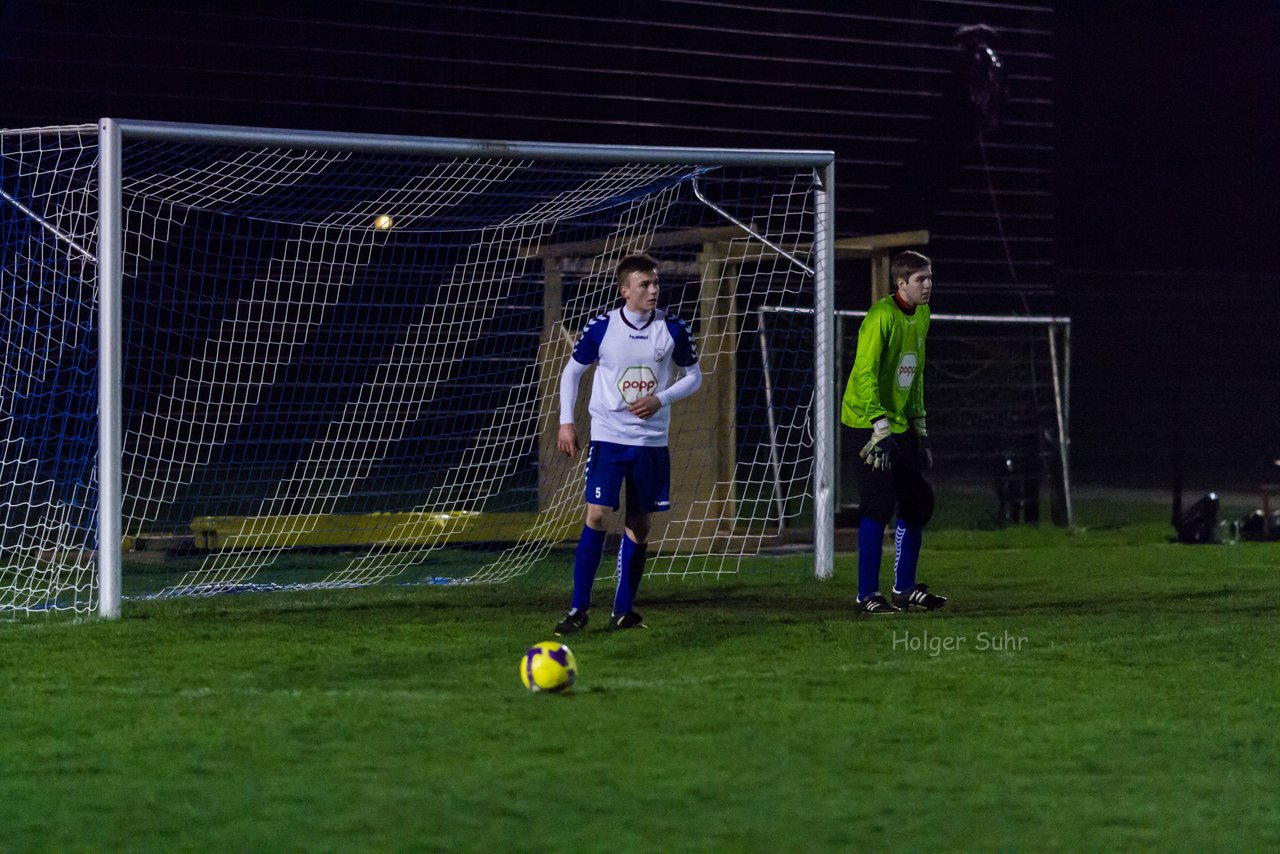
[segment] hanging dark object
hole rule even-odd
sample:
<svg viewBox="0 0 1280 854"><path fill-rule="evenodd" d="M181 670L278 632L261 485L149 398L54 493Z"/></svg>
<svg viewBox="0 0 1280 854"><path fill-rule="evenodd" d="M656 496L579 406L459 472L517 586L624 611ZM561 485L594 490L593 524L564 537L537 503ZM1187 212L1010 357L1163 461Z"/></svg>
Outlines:
<svg viewBox="0 0 1280 854"><path fill-rule="evenodd" d="M1002 121L1008 100L1008 73L1005 63L993 46L999 41L999 34L991 26L979 24L960 28L953 33L955 51L951 73L943 79L934 110L917 143L905 156L903 165L886 195L879 219L886 230L904 230L930 227L940 200L956 183L966 160L979 142L997 129Z"/></svg>
<svg viewBox="0 0 1280 854"><path fill-rule="evenodd" d="M993 46L999 39L998 33L989 25L980 24L960 28L954 34L962 53L961 75L964 79L972 118L977 133L981 135L994 130L1000 126L1008 98L1008 86L1007 71L1001 58Z"/></svg>

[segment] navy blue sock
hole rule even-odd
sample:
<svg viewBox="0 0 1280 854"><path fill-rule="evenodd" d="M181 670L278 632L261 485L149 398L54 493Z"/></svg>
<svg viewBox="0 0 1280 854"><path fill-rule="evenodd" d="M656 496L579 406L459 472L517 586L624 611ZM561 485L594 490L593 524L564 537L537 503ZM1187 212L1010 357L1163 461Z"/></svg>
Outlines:
<svg viewBox="0 0 1280 854"><path fill-rule="evenodd" d="M591 600L591 590L603 554L606 535L606 531L596 531L585 524L575 554L572 608L578 610L585 610L589 608Z"/></svg>
<svg viewBox="0 0 1280 854"><path fill-rule="evenodd" d="M882 554L885 524L863 516L860 522L858 540L858 598L862 600L879 591L879 577Z"/></svg>
<svg viewBox="0 0 1280 854"><path fill-rule="evenodd" d="M899 592L905 592L916 584L916 577L919 554L922 543L922 527L907 525L900 518L897 522L895 537L896 553L894 566L895 580L894 589Z"/></svg>
<svg viewBox="0 0 1280 854"><path fill-rule="evenodd" d="M643 572L647 549L647 544L637 544L624 532L620 546L618 560L618 583L613 608L613 614L623 614L632 610L635 598Z"/></svg>

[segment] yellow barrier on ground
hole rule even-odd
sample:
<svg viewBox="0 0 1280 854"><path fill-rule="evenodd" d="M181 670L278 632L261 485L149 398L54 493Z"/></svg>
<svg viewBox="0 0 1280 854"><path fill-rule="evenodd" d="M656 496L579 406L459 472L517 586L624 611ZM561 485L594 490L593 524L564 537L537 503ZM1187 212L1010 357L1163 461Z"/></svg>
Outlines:
<svg viewBox="0 0 1280 854"><path fill-rule="evenodd" d="M580 533L581 523L578 512L563 520L552 520L533 512L487 513L472 511L451 512L401 512L346 515L342 514L319 514L273 517L207 516L194 518L191 527L195 549L214 551L277 548L356 548L383 545L400 548L462 543L513 542L520 540L537 526L537 539L571 540Z"/></svg>

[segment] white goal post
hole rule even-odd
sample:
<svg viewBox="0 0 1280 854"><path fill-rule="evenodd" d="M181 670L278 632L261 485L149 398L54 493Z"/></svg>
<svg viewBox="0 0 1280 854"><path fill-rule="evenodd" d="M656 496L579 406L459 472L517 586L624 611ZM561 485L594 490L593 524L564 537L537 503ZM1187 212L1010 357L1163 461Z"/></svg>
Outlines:
<svg viewBox="0 0 1280 854"><path fill-rule="evenodd" d="M494 583L564 559L548 555L581 529L583 456L567 462L554 453L558 375L581 325L618 299L611 269L627 253L648 252L660 261L664 306L692 324L705 383L672 417L673 507L650 537L654 573L733 573L741 558L795 543L792 530L804 530L816 577L830 576L833 557L836 427L835 379L833 152L586 145L351 134L105 119L94 125L0 131L0 263L5 381L0 398L0 451L10 486L0 497L0 614L66 611L117 617L124 598L394 583ZM762 356L750 319L762 306L804 309L811 319L804 340ZM123 590L125 557L158 545L184 560L137 589ZM342 553L344 568L309 577L296 555Z"/></svg>

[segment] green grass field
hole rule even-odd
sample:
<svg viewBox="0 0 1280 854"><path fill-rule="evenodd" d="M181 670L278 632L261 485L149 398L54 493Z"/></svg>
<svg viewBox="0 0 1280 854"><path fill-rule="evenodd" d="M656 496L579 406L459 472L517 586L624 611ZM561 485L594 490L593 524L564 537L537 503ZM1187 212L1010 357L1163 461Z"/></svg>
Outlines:
<svg viewBox="0 0 1280 854"><path fill-rule="evenodd" d="M1280 838L1280 677L1275 666L1280 623L1280 543L1188 548L1164 543L1165 526L1103 524L1073 535L1053 528L937 532L927 538L920 577L953 599L942 613L875 619L852 616L855 555L841 554L833 582L812 581L797 558L761 559L728 581L650 579L640 594L650 630L611 634L594 625L572 641L582 675L569 695L528 695L516 668L524 647L547 638L568 592L568 574L477 588L399 588L128 604L119 622L36 619L0 625L5 700L0 713L0 849L266 850L285 849L565 850L1142 849L1277 849Z"/></svg>

